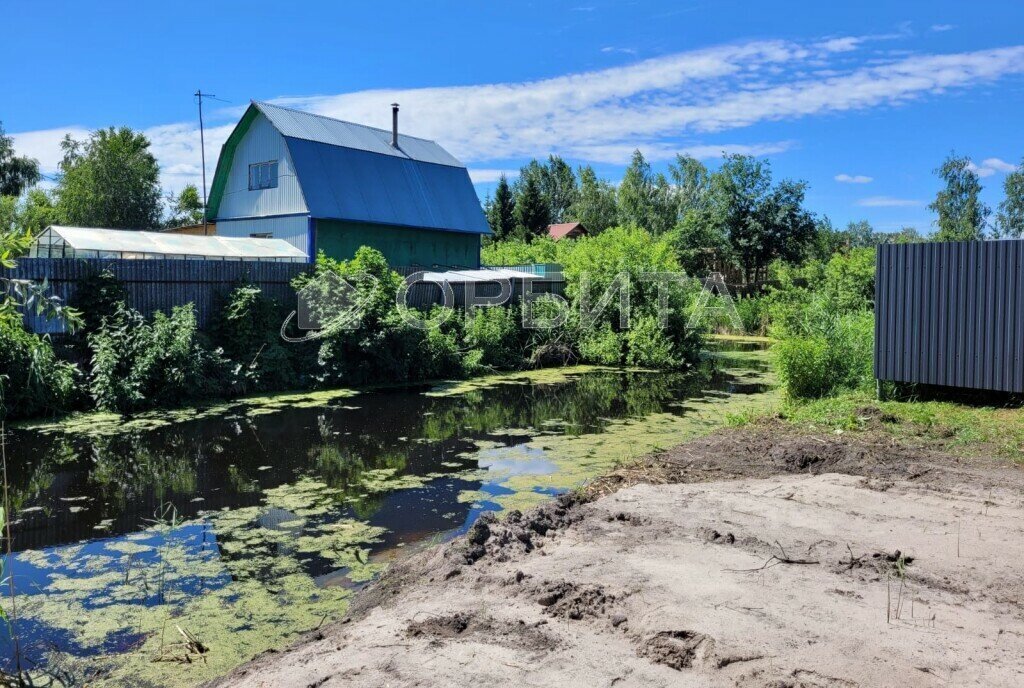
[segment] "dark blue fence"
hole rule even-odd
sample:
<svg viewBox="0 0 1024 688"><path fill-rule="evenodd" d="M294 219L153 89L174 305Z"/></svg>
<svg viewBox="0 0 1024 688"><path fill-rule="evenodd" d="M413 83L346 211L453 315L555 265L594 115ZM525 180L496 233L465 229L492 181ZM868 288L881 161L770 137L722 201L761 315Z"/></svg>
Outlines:
<svg viewBox="0 0 1024 688"><path fill-rule="evenodd" d="M876 261L876 317L874 371L879 380L1024 393L1024 249L1024 240L1001 240L997 241L925 243L879 246Z"/></svg>

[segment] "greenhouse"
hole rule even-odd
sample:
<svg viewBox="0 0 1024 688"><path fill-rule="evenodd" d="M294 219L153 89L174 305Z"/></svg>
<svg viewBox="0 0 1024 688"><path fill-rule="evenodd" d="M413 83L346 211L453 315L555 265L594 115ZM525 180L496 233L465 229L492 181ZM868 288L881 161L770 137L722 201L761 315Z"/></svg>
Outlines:
<svg viewBox="0 0 1024 688"><path fill-rule="evenodd" d="M306 253L281 239L265 238L241 238L176 234L144 231L50 226L36 237L30 249L29 257L38 258L162 259L247 261L286 262L308 262Z"/></svg>

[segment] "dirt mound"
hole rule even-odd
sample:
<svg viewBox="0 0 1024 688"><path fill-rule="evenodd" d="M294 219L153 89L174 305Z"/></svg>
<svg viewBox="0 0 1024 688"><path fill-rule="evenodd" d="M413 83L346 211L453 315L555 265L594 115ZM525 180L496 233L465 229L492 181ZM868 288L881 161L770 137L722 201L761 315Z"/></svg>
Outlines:
<svg viewBox="0 0 1024 688"><path fill-rule="evenodd" d="M468 612L458 612L450 615L434 616L410 623L406 630L406 635L411 638L428 638L435 642L460 639L468 639L489 644L535 651L547 651L557 647L559 643L557 639L543 632L540 627L544 622L529 624L522 620L510 621L497 619L491 616Z"/></svg>
<svg viewBox="0 0 1024 688"><path fill-rule="evenodd" d="M616 596L606 592L601 585L582 585L565 581L543 585L536 600L550 616L575 620L580 620L586 617L600 617L606 615L608 609L616 600Z"/></svg>
<svg viewBox="0 0 1024 688"><path fill-rule="evenodd" d="M715 644L714 639L702 633L686 630L659 632L649 637L642 642L637 651L638 656L645 657L656 663L665 665L676 670L680 670L710 663Z"/></svg>

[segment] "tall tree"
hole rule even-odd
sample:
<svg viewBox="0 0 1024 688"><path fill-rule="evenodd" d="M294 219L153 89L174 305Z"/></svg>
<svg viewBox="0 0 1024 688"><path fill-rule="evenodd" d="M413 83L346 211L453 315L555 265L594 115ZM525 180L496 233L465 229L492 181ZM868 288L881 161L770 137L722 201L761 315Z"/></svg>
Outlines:
<svg viewBox="0 0 1024 688"><path fill-rule="evenodd" d="M103 227L127 229L151 229L160 227L162 213L158 163L150 151L150 143L144 135L124 127L119 129L110 128L93 132L87 141L75 141L68 135L62 143L64 158L61 164L62 175L57 188L58 209L68 224L89 227Z"/></svg>
<svg viewBox="0 0 1024 688"><path fill-rule="evenodd" d="M844 232L846 243L849 248L863 248L870 247L878 243L874 229L870 223L866 220L855 221L849 222Z"/></svg>
<svg viewBox="0 0 1024 688"><path fill-rule="evenodd" d="M806 182L785 179L778 183L767 196L759 210L761 229L764 235L763 244L770 259L779 258L786 261L795 262L802 261L811 247L816 236L817 224L815 216L803 207L807 186ZM767 262L758 262L755 267L760 270L767 267Z"/></svg>
<svg viewBox="0 0 1024 688"><path fill-rule="evenodd" d="M936 241L970 241L982 239L990 208L979 199L982 188L978 175L970 169L971 163L970 158L952 153L935 172L945 184L937 194L934 202L928 207L938 215L938 231L935 236Z"/></svg>
<svg viewBox="0 0 1024 688"><path fill-rule="evenodd" d="M512 236L516 227L515 212L515 203L511 187L508 182L506 175L502 174L499 178L493 198L489 199L486 209L486 215L495 240L503 240Z"/></svg>
<svg viewBox="0 0 1024 688"><path fill-rule="evenodd" d="M517 190L528 180L535 182L546 205L549 222L553 223L562 222L567 218L569 209L575 200L578 191L576 178L570 166L561 157L550 155L547 161L543 163L534 159L521 168L519 177L516 184Z"/></svg>
<svg viewBox="0 0 1024 688"><path fill-rule="evenodd" d="M1007 175L1004 182L1004 198L999 205L996 224L998 236L1020 238L1024 233L1024 159L1019 167Z"/></svg>
<svg viewBox="0 0 1024 688"><path fill-rule="evenodd" d="M701 212L709 207L710 175L705 165L698 160L688 155L677 155L676 162L669 167L671 180L676 188L676 196L678 203L678 214L681 219L691 210Z"/></svg>
<svg viewBox="0 0 1024 688"><path fill-rule="evenodd" d="M550 222L548 205L542 195L539 182L535 176L529 175L524 179L519 180L515 203L514 214L516 225L516 233L523 238L531 238L546 235L548 226Z"/></svg>
<svg viewBox="0 0 1024 688"><path fill-rule="evenodd" d="M759 268L771 260L762 221L761 209L770 190L771 184L770 166L750 156L728 155L712 177L711 186L715 220L728 240L733 253L748 280L752 279Z"/></svg>
<svg viewBox="0 0 1024 688"><path fill-rule="evenodd" d="M178 195L172 193L168 195L168 201L170 216L165 224L170 228L188 225L195 225L203 222L203 204L197 187L193 184L187 184Z"/></svg>
<svg viewBox="0 0 1024 688"><path fill-rule="evenodd" d="M40 178L39 164L36 160L23 156L16 156L12 138L6 134L0 121L0 196L18 196L26 189L38 182Z"/></svg>
<svg viewBox="0 0 1024 688"><path fill-rule="evenodd" d="M568 219L581 223L593 236L616 224L617 218L616 191L614 187L606 181L598 178L592 167L588 166L578 168L579 189L574 202L568 212Z"/></svg>
<svg viewBox="0 0 1024 688"><path fill-rule="evenodd" d="M639 150L635 150L618 189L617 200L619 219L621 223L638 225L656 235L660 235L673 227L677 218L674 190L664 175L653 173L650 165Z"/></svg>

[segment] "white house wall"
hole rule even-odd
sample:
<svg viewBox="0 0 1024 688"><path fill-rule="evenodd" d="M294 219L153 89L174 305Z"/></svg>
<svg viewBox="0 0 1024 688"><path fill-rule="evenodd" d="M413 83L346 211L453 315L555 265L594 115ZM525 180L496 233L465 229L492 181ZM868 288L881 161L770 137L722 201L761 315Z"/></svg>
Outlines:
<svg viewBox="0 0 1024 688"><path fill-rule="evenodd" d="M309 220L307 215L295 215L283 217L271 217L231 220L218 219L216 227L217 236L249 238L255 234L271 236L268 238L282 239L304 252L307 256L311 256L311 248L309 244Z"/></svg>
<svg viewBox="0 0 1024 688"><path fill-rule="evenodd" d="M246 218L307 212L307 207L287 147L283 138L264 115L258 114L236 149L230 167L224 193L218 212L218 225L226 218ZM278 160L278 187L270 189L249 190L249 164Z"/></svg>

